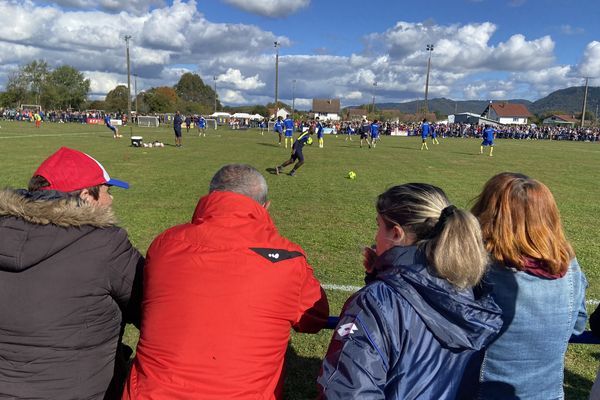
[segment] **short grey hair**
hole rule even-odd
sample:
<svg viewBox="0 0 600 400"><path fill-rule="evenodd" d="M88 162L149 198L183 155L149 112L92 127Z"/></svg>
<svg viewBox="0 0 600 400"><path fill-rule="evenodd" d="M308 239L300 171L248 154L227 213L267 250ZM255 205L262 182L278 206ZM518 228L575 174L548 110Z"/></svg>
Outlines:
<svg viewBox="0 0 600 400"><path fill-rule="evenodd" d="M262 174L258 170L251 166L246 164L229 164L222 167L213 177L210 183L209 192L220 191L233 192L241 194L251 198L263 206L267 201L267 197L268 189L266 181Z"/></svg>

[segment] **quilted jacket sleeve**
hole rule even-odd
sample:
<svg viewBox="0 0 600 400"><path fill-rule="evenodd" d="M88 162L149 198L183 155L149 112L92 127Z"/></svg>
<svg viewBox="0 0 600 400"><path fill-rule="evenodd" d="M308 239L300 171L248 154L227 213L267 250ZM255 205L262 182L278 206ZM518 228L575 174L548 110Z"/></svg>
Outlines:
<svg viewBox="0 0 600 400"><path fill-rule="evenodd" d="M390 365L390 346L385 333L387 329L381 304L366 292L359 292L348 300L332 338L318 378L319 399L385 399L385 388L387 372Z"/></svg>
<svg viewBox="0 0 600 400"><path fill-rule="evenodd" d="M133 247L128 238L125 230L117 228L112 237L111 243L113 247L109 262L111 294L118 304L123 312L123 320L127 323L132 323L139 328L141 319L141 309L143 278L144 257Z"/></svg>

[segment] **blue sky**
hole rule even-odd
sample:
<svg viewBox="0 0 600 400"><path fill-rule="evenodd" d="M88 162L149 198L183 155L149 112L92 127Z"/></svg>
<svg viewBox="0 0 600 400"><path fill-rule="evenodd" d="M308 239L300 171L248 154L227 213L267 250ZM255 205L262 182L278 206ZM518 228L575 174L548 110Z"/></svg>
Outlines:
<svg viewBox="0 0 600 400"><path fill-rule="evenodd" d="M423 98L427 59L426 44L434 43L429 98L444 97L458 100L526 98L533 101L561 88L583 85L583 76L591 76L591 85L600 86L600 29L597 22L598 6L593 0L460 0L450 1L423 0L416 2L373 0L369 1L297 0L73 0L45 1L0 0L0 89L17 67L36 59L44 59L53 67L68 63L82 71L92 82L92 97L101 98L118 84L126 83L123 35L131 35L132 68L138 76L138 89L175 84L183 72L197 73L211 86L215 75L220 100L227 105L262 104L273 101L275 74L274 40L280 41L279 99L290 102L293 96L299 108L309 109L313 98L340 97L343 106L369 103L374 96L377 102L399 102Z"/></svg>

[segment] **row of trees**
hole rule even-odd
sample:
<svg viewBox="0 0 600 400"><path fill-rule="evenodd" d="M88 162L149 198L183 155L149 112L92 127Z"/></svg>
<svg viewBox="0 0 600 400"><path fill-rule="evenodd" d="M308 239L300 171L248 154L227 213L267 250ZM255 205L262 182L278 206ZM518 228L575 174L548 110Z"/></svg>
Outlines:
<svg viewBox="0 0 600 400"><path fill-rule="evenodd" d="M52 70L45 61L39 60L20 67L18 71L10 75L6 87L6 91L0 94L0 105L7 107L13 107L22 104L39 104L45 109L66 109L71 108L78 109L85 105L90 86L90 81L84 77L82 73L70 66L64 65Z"/></svg>
<svg viewBox="0 0 600 400"><path fill-rule="evenodd" d="M112 112L126 112L128 108L127 100L128 92L126 85L119 85L108 93L104 100L87 101L90 88L90 80L85 78L83 74L72 67L65 65L52 70L44 60L37 60L22 66L15 72L9 76L5 92L0 93L0 107L11 107L15 108L22 104L34 104L41 105L43 109L74 109L78 110L91 109L97 109ZM184 73L174 87L160 86L141 92L133 101L133 109L141 113L160 113L180 111L187 114L209 114L213 112L215 107L219 110L223 109L223 105L219 102L217 93L196 74Z"/></svg>

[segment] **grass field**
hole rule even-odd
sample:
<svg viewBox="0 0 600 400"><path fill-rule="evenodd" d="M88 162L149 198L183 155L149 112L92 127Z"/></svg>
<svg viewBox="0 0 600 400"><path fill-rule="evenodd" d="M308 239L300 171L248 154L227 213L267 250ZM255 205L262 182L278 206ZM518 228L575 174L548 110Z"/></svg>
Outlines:
<svg viewBox="0 0 600 400"><path fill-rule="evenodd" d="M373 242L376 229L374 203L376 196L391 185L408 182L425 182L441 186L457 206L468 209L488 178L500 171L522 172L543 181L553 191L560 208L567 235L589 280L588 299L600 300L600 244L597 218L600 213L600 145L588 143L498 140L493 157L479 154L479 139L440 139L441 145L429 145L430 151L419 151L420 138L385 137L376 149L359 148L357 139L349 143L342 137L325 136L325 149L314 145L305 149L306 163L295 177L271 175L264 170L281 163L289 156L289 151L278 146L274 134L269 132L262 136L256 131L209 130L206 138L184 133L184 148L174 148L172 133L168 128L133 128L133 134L143 136L145 142L159 140L168 144L163 148L133 148L129 146L129 128L122 128L123 139L115 141L106 127L69 124L44 124L40 130L28 123L0 121L0 186L24 187L32 173L42 160L61 146L68 146L87 152L102 162L112 176L130 182L131 190L114 190L114 207L123 227L127 229L134 244L143 254L154 237L168 227L189 221L198 199L207 193L210 178L222 164L237 162L248 163L263 171L269 184L272 216L281 233L302 246L306 251L317 276L323 284L362 286L361 248ZM288 354L287 399L307 399L315 396L315 378L332 332L326 331L316 335L293 334ZM600 361L600 346L570 345L567 356L565 383L567 399L586 399ZM350 292L330 288L328 292L332 314L337 314ZM129 327L126 340L133 346L137 338L137 330ZM355 181L345 178L351 169L357 173Z"/></svg>

